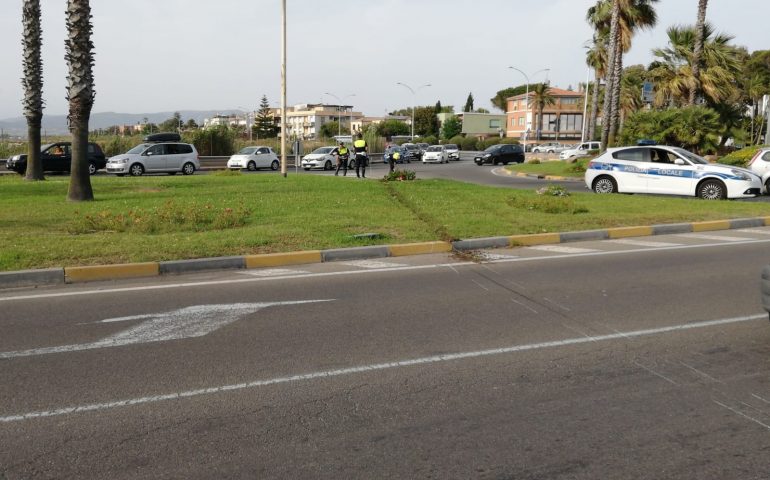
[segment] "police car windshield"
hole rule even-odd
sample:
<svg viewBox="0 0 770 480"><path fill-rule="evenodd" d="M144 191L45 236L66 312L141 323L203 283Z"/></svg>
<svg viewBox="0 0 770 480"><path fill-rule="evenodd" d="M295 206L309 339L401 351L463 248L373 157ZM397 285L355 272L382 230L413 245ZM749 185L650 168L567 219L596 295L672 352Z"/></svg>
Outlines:
<svg viewBox="0 0 770 480"><path fill-rule="evenodd" d="M145 149L151 145L152 144L140 144L126 152L128 154L138 154L142 153Z"/></svg>
<svg viewBox="0 0 770 480"><path fill-rule="evenodd" d="M311 153L315 154L326 154L331 153L334 149L334 147L320 147L322 148L318 148Z"/></svg>
<svg viewBox="0 0 770 480"><path fill-rule="evenodd" d="M675 147L677 148L673 148L674 151L683 157L695 164L708 164L708 161L701 157L693 153L688 151L681 148Z"/></svg>
<svg viewBox="0 0 770 480"><path fill-rule="evenodd" d="M257 147L245 147L238 152L238 154L243 155L250 155L255 153L257 149Z"/></svg>

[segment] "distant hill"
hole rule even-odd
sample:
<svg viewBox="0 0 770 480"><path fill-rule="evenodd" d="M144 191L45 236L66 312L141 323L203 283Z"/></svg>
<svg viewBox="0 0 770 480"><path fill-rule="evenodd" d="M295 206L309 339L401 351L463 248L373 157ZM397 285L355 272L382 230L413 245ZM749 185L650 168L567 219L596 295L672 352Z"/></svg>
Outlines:
<svg viewBox="0 0 770 480"><path fill-rule="evenodd" d="M101 128L106 128L116 125L132 125L143 122L146 117L150 123L159 124L173 116L174 111L168 112L146 113L135 114L110 112L92 113L89 122L89 129L93 130ZM42 124L43 134L54 135L68 134L66 115L44 115ZM26 118L21 117L0 120L0 129L6 134L13 136L26 136L27 132ZM209 118L217 114L244 113L238 110L210 110L206 111L192 110L179 111L184 123L193 118L197 123L202 125L205 118Z"/></svg>

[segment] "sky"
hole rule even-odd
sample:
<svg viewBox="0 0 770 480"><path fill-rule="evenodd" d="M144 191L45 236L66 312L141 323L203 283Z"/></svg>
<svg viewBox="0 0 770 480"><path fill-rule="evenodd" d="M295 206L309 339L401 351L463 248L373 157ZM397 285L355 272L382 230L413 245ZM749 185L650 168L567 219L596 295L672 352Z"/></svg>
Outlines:
<svg viewBox="0 0 770 480"><path fill-rule="evenodd" d="M326 92L344 99L370 117L412 105L433 105L439 100L460 110L471 92L476 106L493 110L488 100L504 87L525 84L525 76L507 67L522 69L534 84L547 78L555 88L575 87L587 77L584 46L593 34L584 17L593 0L287 0L288 50L287 74L288 104L338 102ZM92 112L149 113L182 110L256 110L264 94L274 107L280 103L281 31L281 0L91 0L94 27L96 100ZM0 29L0 119L22 116L21 0L1 0ZM42 0L45 115L58 115L67 113L64 49L66 0ZM711 0L706 17L719 31L735 36L734 44L753 50L770 49L767 21L770 16L770 0ZM652 59L651 49L666 46L666 28L676 24L694 24L697 11L697 0L658 0L658 27L638 33L624 64L648 64ZM428 83L414 95L398 81L415 88Z"/></svg>

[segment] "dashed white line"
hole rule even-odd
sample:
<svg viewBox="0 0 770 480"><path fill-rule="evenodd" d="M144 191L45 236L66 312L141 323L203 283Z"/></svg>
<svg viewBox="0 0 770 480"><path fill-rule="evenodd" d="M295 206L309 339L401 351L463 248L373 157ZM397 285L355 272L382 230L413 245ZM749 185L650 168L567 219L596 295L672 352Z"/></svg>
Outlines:
<svg viewBox="0 0 770 480"><path fill-rule="evenodd" d="M629 239L616 239L608 241L611 243L625 245L648 247L657 248L677 246L682 245L678 243L662 242L641 240Z"/></svg>
<svg viewBox="0 0 770 480"><path fill-rule="evenodd" d="M688 234L677 235L681 237L708 240L731 242L738 242L745 241L750 239L746 237L738 237L717 235L701 234L695 234L692 233Z"/></svg>
<svg viewBox="0 0 770 480"><path fill-rule="evenodd" d="M243 274L248 275L259 277L274 277L310 273L302 270L280 269L257 269L259 270L244 271L238 272Z"/></svg>
<svg viewBox="0 0 770 480"><path fill-rule="evenodd" d="M398 268L406 267L409 265L390 262L385 261L369 260L358 260L354 261L340 262L344 265L362 268L371 269L375 269Z"/></svg>
<svg viewBox="0 0 770 480"><path fill-rule="evenodd" d="M713 400L716 404L720 406L729 410L737 415L738 415L756 423L770 430L770 425L768 425L759 420L754 418L739 411L716 400Z"/></svg>
<svg viewBox="0 0 770 480"><path fill-rule="evenodd" d="M221 393L323 378L328 378L421 365L427 365L483 357L488 357L519 352L584 344L592 342L606 341L676 332L742 322L765 320L766 314L698 322L651 329L631 331L622 333L567 339L478 351L472 351L418 358L332 370L322 371L228 385L173 393L78 406L4 416L0 417L0 423L6 423L92 411L106 410L125 406L146 404ZM770 427L727 406L715 401L717 403L770 429Z"/></svg>
<svg viewBox="0 0 770 480"><path fill-rule="evenodd" d="M533 250L551 252L572 254L583 253L597 252L597 249L591 249L565 246L561 245L543 245L541 246L537 246L525 247L529 250Z"/></svg>

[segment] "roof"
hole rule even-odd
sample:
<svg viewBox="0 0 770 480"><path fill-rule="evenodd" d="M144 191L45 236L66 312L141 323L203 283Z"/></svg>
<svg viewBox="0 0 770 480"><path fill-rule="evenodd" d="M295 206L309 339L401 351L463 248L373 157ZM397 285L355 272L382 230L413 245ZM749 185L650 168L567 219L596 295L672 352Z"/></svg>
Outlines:
<svg viewBox="0 0 770 480"><path fill-rule="evenodd" d="M572 90L567 90L553 87L549 87L549 95L556 97L583 97L585 93ZM508 97L507 100L522 98L526 98L526 92L512 97ZM531 89L529 94L533 96L533 92Z"/></svg>

